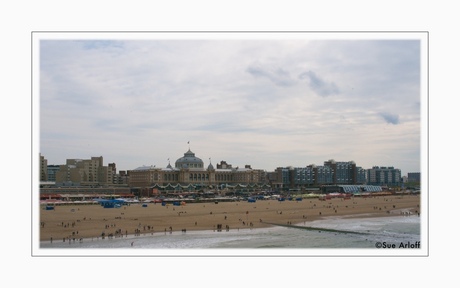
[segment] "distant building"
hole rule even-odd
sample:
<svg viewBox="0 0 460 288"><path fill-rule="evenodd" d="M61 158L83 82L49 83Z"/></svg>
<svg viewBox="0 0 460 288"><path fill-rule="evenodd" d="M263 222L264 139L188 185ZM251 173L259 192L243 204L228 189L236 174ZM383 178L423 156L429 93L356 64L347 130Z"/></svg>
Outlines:
<svg viewBox="0 0 460 288"><path fill-rule="evenodd" d="M127 185L129 181L129 177L127 171L121 170L123 171L119 171L119 173L115 174L117 176L114 179L114 184L123 185Z"/></svg>
<svg viewBox="0 0 460 288"><path fill-rule="evenodd" d="M49 165L47 166L48 176L48 180L46 181L55 182L56 180L56 174L58 170L59 172L60 166L58 165Z"/></svg>
<svg viewBox="0 0 460 288"><path fill-rule="evenodd" d="M401 186L401 170L393 167L383 167L375 166L367 170L367 182L369 185L392 186Z"/></svg>
<svg viewBox="0 0 460 288"><path fill-rule="evenodd" d="M118 184L125 185L128 183L126 171L122 171L122 175L117 174L116 165L115 163L111 163L107 166L103 166L103 157L93 157L90 159L67 159L65 165L47 165L47 161L44 157L40 155L40 182L45 182L48 187L52 182L60 186L94 186Z"/></svg>
<svg viewBox="0 0 460 288"><path fill-rule="evenodd" d="M409 172L407 178L407 182L414 183L414 182L416 183L420 183L421 179L421 173L419 172Z"/></svg>
<svg viewBox="0 0 460 288"><path fill-rule="evenodd" d="M327 185L349 187L345 185L357 185L400 186L402 181L400 168L375 166L367 170L360 167L353 161L339 162L332 159L324 162L323 167L312 164L305 167L278 167L274 172L269 172L259 169L254 169L249 165L245 164L243 168L235 167L223 160L214 167L210 158L208 166L189 149L183 156L177 159L173 167L169 161L167 167L143 166L130 170L117 172L116 163L110 163L106 166L103 165L103 157L91 157L91 159L67 159L65 165L47 165L47 161L40 153L40 182L46 182L48 187L53 181L59 186L93 187L110 186L128 186L134 191L142 191L136 195L147 195L157 189L177 191L190 191L211 189L220 191L228 189L252 191L266 189L285 190L304 190ZM420 182L420 173L409 173L407 182Z"/></svg>
<svg viewBox="0 0 460 288"><path fill-rule="evenodd" d="M278 167L273 173L269 173L272 175L269 178L271 179L270 184L272 188L277 189L283 189L283 188L287 189L291 187L292 187L290 174L292 169L292 167Z"/></svg>
<svg viewBox="0 0 460 288"><path fill-rule="evenodd" d="M316 176L315 181L315 185L319 186L320 185L329 184L333 184L334 180L334 172L332 167L328 166L320 166L312 165L312 167L314 167L315 174Z"/></svg>
<svg viewBox="0 0 460 288"><path fill-rule="evenodd" d="M109 166L103 166L103 156L98 157L91 157L91 159L67 159L65 165L60 165L59 171L56 171L56 183L64 186L68 185L75 186L87 186L110 185L114 184L114 176L116 172L116 167L114 163L109 164Z"/></svg>
<svg viewBox="0 0 460 288"><path fill-rule="evenodd" d="M147 166L143 166L128 171L129 177L129 186L138 188L142 190L151 189L169 189L175 191L180 191L214 189L222 189L239 185L244 188L249 185L254 188L257 185L263 185L266 181L264 170L252 169L250 165L245 165L244 169L238 167L234 168L225 161L221 161L215 169L211 162L206 168L202 159L198 157L189 149L183 156L176 160L173 168L170 163L165 167Z"/></svg>
<svg viewBox="0 0 460 288"><path fill-rule="evenodd" d="M221 161L220 164L217 164L217 169L232 169L232 165L226 163L228 162L225 161Z"/></svg>
<svg viewBox="0 0 460 288"><path fill-rule="evenodd" d="M273 188L279 189L281 188L285 190L290 189L299 190L307 187L316 186L338 184L347 184L351 185L364 184L366 183L366 170L356 165L353 161L345 162L337 162L333 160L324 161L324 166L319 166L312 164L305 167L278 167L274 173L269 173L269 180Z"/></svg>
<svg viewBox="0 0 460 288"><path fill-rule="evenodd" d="M355 161L341 162L336 162L334 159L324 162L324 166L330 167L332 170L332 178L333 176L332 183L335 184L366 184L366 179L365 170L360 167L357 167Z"/></svg>
<svg viewBox="0 0 460 288"><path fill-rule="evenodd" d="M293 168L291 179L291 180L296 188L305 187L311 186L315 184L315 179L316 171L315 167L311 166L309 166L305 167Z"/></svg>
<svg viewBox="0 0 460 288"><path fill-rule="evenodd" d="M49 180L48 179L47 159L45 159L41 154L39 155L40 159L40 180L41 182L45 182Z"/></svg>

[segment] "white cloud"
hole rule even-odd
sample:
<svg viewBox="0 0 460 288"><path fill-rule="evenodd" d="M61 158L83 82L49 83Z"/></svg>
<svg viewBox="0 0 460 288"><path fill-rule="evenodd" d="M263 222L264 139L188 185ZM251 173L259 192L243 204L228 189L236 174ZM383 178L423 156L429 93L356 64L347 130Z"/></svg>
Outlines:
<svg viewBox="0 0 460 288"><path fill-rule="evenodd" d="M143 165L166 166L165 158L178 159L188 148L186 142L191 141L193 150L201 159L225 160L237 166L251 164L253 168L272 170L278 166L304 166L310 164L322 165L324 161L333 158L338 161L353 161L364 168L384 164L402 168L405 173L419 171L420 159L411 159L420 152L420 49L415 41L337 40L230 40L212 39L190 40L120 40L114 41L75 41L67 40L47 41L41 42L40 67L40 151L53 164L64 163L66 158L86 158L103 155L106 162L116 162L119 169L128 170Z"/></svg>

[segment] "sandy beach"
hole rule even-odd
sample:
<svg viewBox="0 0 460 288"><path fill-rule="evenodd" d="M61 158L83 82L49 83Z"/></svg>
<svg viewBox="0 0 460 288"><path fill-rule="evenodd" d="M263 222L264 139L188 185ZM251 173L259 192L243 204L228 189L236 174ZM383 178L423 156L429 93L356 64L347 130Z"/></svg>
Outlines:
<svg viewBox="0 0 460 288"><path fill-rule="evenodd" d="M420 214L420 195L390 195L390 196L339 198L322 201L316 198L295 201L260 200L254 203L244 202L194 203L178 206L149 203L144 207L140 204L123 205L119 208L105 208L100 205L68 205L56 206L54 210L45 210L44 206L40 206L40 241L67 241L71 239L111 237L123 237L137 234L144 235L156 233L171 233L195 230L217 230L220 226L222 230L247 229L270 227L270 223L294 225L298 223L307 224L311 221L325 217L335 216L344 217L367 217L403 215L409 213Z"/></svg>

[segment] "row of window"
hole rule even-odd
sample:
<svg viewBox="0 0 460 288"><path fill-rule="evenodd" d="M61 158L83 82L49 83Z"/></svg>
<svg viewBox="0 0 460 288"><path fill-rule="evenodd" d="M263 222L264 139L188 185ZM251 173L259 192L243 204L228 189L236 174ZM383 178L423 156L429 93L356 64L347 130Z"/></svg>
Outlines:
<svg viewBox="0 0 460 288"><path fill-rule="evenodd" d="M205 181L209 180L209 174L203 174L191 173L189 176L189 180L192 181Z"/></svg>

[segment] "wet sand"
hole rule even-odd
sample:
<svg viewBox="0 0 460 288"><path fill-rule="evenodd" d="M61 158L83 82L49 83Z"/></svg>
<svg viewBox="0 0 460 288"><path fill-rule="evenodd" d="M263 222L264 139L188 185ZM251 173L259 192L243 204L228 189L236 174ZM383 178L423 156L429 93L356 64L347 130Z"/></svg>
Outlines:
<svg viewBox="0 0 460 288"><path fill-rule="evenodd" d="M40 241L61 241L70 239L91 238L101 238L103 233L107 237L123 237L136 234L145 235L156 233L167 233L180 231L203 230L217 230L220 224L223 230L258 228L270 227L270 223L295 225L297 223L307 224L311 221L325 217L335 216L344 217L369 217L402 215L405 213L420 214L420 195L392 195L373 197L354 197L350 199L336 198L324 201L315 198L296 201L260 200L254 203L244 202L194 203L178 206L149 203L144 207L140 204L123 205L119 208L105 208L98 204L92 205L70 205L56 206L54 210L46 210L41 205L39 215Z"/></svg>

